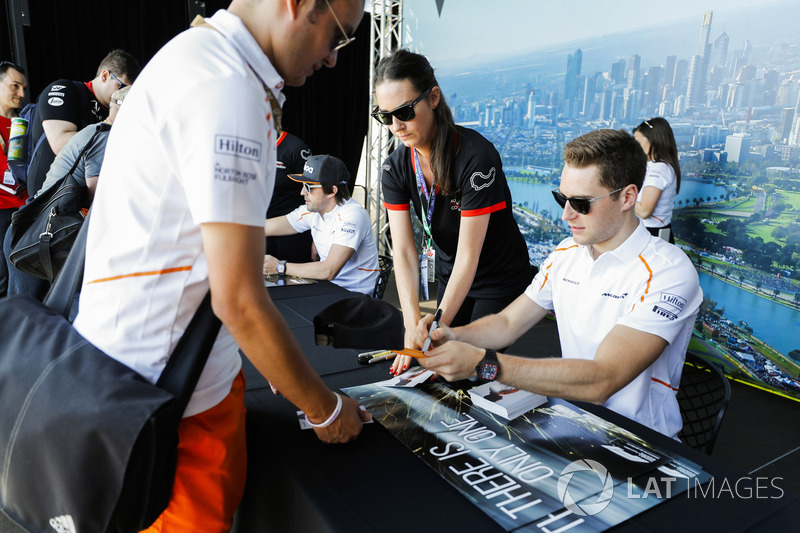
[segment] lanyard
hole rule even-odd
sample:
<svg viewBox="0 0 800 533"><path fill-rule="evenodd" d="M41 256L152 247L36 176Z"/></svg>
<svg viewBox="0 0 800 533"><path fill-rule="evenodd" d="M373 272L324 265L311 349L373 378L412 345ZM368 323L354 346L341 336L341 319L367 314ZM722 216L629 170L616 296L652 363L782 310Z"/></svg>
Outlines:
<svg viewBox="0 0 800 533"><path fill-rule="evenodd" d="M429 195L416 150L412 148L412 161L416 176L417 184L420 190L420 197L423 209L425 209L425 201L429 204L425 214L422 218L423 229L427 237L426 247L430 248L432 244L431 222L435 204L435 200L438 187L434 187Z"/></svg>

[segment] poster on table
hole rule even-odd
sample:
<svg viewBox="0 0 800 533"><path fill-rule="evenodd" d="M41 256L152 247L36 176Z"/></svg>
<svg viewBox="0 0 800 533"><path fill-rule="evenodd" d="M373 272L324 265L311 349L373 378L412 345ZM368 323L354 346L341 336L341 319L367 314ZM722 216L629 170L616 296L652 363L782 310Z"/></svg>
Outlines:
<svg viewBox="0 0 800 533"><path fill-rule="evenodd" d="M567 526L569 531L595 531L613 526L676 495L706 483L711 476L695 463L652 446L634 434L566 402L554 399L510 421L483 409L474 407L466 392L441 383L427 383L410 387L400 387L384 382L346 388L345 392L370 412L374 420L383 426L466 497L508 531L540 531L539 527L547 521L550 531Z"/></svg>

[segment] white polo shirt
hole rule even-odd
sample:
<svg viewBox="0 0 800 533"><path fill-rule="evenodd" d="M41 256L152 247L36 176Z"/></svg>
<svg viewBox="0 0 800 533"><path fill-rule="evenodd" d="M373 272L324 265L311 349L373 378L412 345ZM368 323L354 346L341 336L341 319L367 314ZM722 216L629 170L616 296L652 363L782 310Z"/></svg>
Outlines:
<svg viewBox="0 0 800 533"><path fill-rule="evenodd" d="M262 227L274 181L276 135L271 122L271 109L260 77L282 103L282 80L239 18L222 10L207 21L217 29L193 28L183 32L161 49L143 69L120 111L109 139L90 221L84 282L75 326L81 334L104 351L155 383L175 346L209 288L208 267L202 244L200 223L220 222ZM241 364L233 339L223 326L184 416L190 416L213 407L227 395Z"/></svg>
<svg viewBox="0 0 800 533"><path fill-rule="evenodd" d="M652 213L644 222L646 227L660 228L670 224L674 207L674 201L677 194L677 177L673 168L668 164L663 162L647 161L647 169L642 188L638 196L637 201L641 201L643 188L650 186L660 190L661 194L657 203Z"/></svg>
<svg viewBox="0 0 800 533"><path fill-rule="evenodd" d="M599 345L615 325L619 324L659 336L669 343L657 360L629 384L611 397L604 406L673 438L681 430L682 423L676 395L686 351L702 297L697 273L691 262L679 248L651 235L641 222L631 236L615 250L602 254L595 262L586 246L576 244L572 238L565 239L546 260L525 294L541 307L555 311L563 358L593 359Z"/></svg>
<svg viewBox="0 0 800 533"><path fill-rule="evenodd" d="M355 200L351 198L344 203L336 206L332 211L324 215L314 212L309 212L304 204L285 216L288 222L297 232L311 231L313 241L321 260L326 260L332 245L336 244L352 248L355 252L332 281L347 290L372 295L379 273L377 246L371 230L371 223L367 211Z"/></svg>

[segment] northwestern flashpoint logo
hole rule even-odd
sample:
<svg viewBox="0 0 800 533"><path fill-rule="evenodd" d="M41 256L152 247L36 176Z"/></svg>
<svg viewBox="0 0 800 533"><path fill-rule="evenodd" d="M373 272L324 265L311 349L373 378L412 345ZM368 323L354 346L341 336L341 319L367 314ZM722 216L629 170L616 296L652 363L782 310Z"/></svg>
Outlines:
<svg viewBox="0 0 800 533"><path fill-rule="evenodd" d="M604 510L610 503L613 493L613 479L604 466L593 460L586 459L572 462L562 471L557 484L557 492L560 499L567 509L580 516L592 516ZM603 487L599 494L594 490L589 494L596 494L596 501L583 501L583 496L578 496L582 501L578 503L569 491L569 486L573 481L574 474L583 472L592 473L597 477L597 481L588 476L591 481L587 481L587 475L579 474L580 484L577 479L574 483L575 489L579 484L585 486L590 482L592 489L596 484ZM587 490L573 490L577 493L586 493ZM589 500L594 498L589 496Z"/></svg>

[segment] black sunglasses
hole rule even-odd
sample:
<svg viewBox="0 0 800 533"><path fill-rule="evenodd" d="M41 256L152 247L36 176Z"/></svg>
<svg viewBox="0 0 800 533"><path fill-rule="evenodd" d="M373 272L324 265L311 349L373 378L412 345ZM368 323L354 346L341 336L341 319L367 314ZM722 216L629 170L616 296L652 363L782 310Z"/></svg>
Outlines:
<svg viewBox="0 0 800 533"><path fill-rule="evenodd" d="M560 207L564 208L568 201L573 209L580 214L585 215L589 213L591 208L591 204L597 200L620 191L625 187L620 188L603 195L592 198L566 197L558 188L552 191L553 197Z"/></svg>
<svg viewBox="0 0 800 533"><path fill-rule="evenodd" d="M415 113L414 106L425 98L426 98L432 89L432 87L424 92L412 102L409 104L402 105L391 111L378 111L376 106L376 109L370 115L383 125L391 125L393 121L392 116L403 122L412 121L415 117Z"/></svg>

